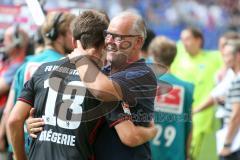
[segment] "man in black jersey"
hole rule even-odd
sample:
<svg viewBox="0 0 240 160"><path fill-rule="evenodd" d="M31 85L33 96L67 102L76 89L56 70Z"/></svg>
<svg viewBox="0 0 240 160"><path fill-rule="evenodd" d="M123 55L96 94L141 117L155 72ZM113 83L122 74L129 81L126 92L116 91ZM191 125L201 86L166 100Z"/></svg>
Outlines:
<svg viewBox="0 0 240 160"><path fill-rule="evenodd" d="M13 143L15 158L22 160L27 159L25 154L20 150L24 147L22 134L23 132L23 123L27 118L32 105L36 110L35 117L43 118L45 125L43 130L33 142L30 150L29 159L40 160L49 160L47 159L56 160L71 159L86 160L91 156L90 141L94 135L92 132L98 123L97 120L87 123L81 122L81 118L77 118L73 116L74 114L79 115L85 110L84 99L88 93L81 81L76 70L75 65L70 62L68 57L58 61L46 63L40 66L33 76L25 85L20 97L9 118L9 127L11 131L11 139ZM97 53L96 56L100 56L99 52L103 47L103 38L102 31L107 28L108 22L101 13L94 11L86 11L82 13L74 20L73 25L79 24L77 32L74 33L74 38L80 40L85 48ZM78 21L82 21L81 25ZM91 27L85 28L90 25Z"/></svg>
<svg viewBox="0 0 240 160"><path fill-rule="evenodd" d="M30 109L34 106L36 109L35 117L43 117L45 125L42 132L39 133L37 139L33 141L30 151L30 159L38 160L39 159L51 159L55 160L68 159L88 159L91 155L91 144L96 133L96 129L101 119L96 119L85 123L86 118L91 114L84 114L86 110L91 110L91 108L96 106L100 103L90 95L92 94L86 90L78 75L75 65L67 58L62 60L44 64L36 71L32 79L27 82L21 96L18 100L16 106L10 115L9 126L11 130L11 137L13 142L16 159L26 159L25 155L19 152L19 148L23 147L21 133L23 130L23 123L27 117ZM74 21L73 26L74 45L77 46L76 41L79 39L84 49L100 59L101 56L101 52L104 46L103 40L102 31L107 28L108 23L103 14L95 11L85 11ZM140 132L144 132L143 127L135 127Z"/></svg>

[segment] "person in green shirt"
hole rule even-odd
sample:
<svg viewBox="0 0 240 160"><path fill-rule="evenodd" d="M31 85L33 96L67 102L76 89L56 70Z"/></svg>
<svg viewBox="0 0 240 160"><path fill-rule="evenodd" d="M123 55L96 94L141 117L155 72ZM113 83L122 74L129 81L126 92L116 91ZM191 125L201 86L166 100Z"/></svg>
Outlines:
<svg viewBox="0 0 240 160"><path fill-rule="evenodd" d="M223 64L220 53L208 51L203 49L204 39L202 33L198 29L194 28L187 28L182 31L181 36L181 41L178 45L178 52L176 57L171 67L172 73L184 80L194 84L195 88L194 93L194 99L193 108L203 102L207 97L213 88L215 83L214 78L216 73ZM204 160L208 159L215 160L217 159L216 151L216 147L215 132L219 124L218 123L214 116L215 108L211 106L210 108L200 113L193 116L193 131L192 148L191 153L194 160Z"/></svg>

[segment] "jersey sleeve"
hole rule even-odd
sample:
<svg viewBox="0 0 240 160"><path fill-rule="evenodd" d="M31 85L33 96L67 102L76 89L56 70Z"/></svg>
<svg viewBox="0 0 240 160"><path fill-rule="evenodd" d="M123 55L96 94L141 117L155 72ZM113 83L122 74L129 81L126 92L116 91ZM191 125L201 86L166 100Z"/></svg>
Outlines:
<svg viewBox="0 0 240 160"><path fill-rule="evenodd" d="M131 120L131 113L129 107L129 105L125 103L121 102L123 103L120 103L118 107L115 107L117 108L105 116L105 118L107 122L108 123L110 128L113 127L118 124L126 120Z"/></svg>
<svg viewBox="0 0 240 160"><path fill-rule="evenodd" d="M131 106L135 106L138 98L144 98L148 97L149 98L154 98L155 96L157 83L156 85L156 79L154 75L151 71L147 70L142 70L138 68L139 69L128 71L124 71L111 75L110 78L111 79L117 83L120 87L122 92L123 97L123 101L127 103Z"/></svg>
<svg viewBox="0 0 240 160"><path fill-rule="evenodd" d="M34 104L35 95L36 91L35 89L36 85L35 83L40 79L38 78L42 76L42 71L45 65L43 64L38 67L38 68L34 73L30 79L25 83L22 89L20 94L18 95L20 95L17 100L22 101L29 104L29 105L33 106ZM18 82L19 82L21 86L24 82L24 81L23 77L21 77ZM25 71L24 68L22 69L20 74L24 74Z"/></svg>
<svg viewBox="0 0 240 160"><path fill-rule="evenodd" d="M29 105L33 106L34 102L34 95L35 97L34 90L34 84L33 80L34 78L33 76L30 80L25 83L20 95L18 99L16 100L21 101L22 101L29 104Z"/></svg>

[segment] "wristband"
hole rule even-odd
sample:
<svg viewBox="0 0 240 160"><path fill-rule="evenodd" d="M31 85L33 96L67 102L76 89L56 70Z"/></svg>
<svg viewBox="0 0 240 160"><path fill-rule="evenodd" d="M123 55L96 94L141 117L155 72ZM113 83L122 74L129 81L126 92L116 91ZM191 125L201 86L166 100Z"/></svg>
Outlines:
<svg viewBox="0 0 240 160"><path fill-rule="evenodd" d="M224 148L230 148L231 147L231 143L226 143L225 145L224 143Z"/></svg>

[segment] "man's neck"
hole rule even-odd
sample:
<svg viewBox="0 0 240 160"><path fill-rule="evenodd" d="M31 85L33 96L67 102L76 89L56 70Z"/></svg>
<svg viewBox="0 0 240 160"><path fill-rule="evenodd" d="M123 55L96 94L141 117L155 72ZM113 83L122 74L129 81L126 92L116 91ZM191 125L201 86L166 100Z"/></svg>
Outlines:
<svg viewBox="0 0 240 160"><path fill-rule="evenodd" d="M141 58L147 59L148 57L148 56L147 52L143 51L141 51Z"/></svg>
<svg viewBox="0 0 240 160"><path fill-rule="evenodd" d="M170 66L167 66L163 64L159 64L159 63L155 61L155 65L154 63L151 68L152 68L152 69L155 74L155 75L171 73L170 68Z"/></svg>
<svg viewBox="0 0 240 160"><path fill-rule="evenodd" d="M199 55L201 51L201 49L198 49L192 52L189 52L190 56L194 57L195 56Z"/></svg>
<svg viewBox="0 0 240 160"><path fill-rule="evenodd" d="M136 56L133 56L128 59L125 63L119 64L112 64L111 67L111 73L115 73L123 70L129 65L139 60L140 58L139 54L136 54Z"/></svg>
<svg viewBox="0 0 240 160"><path fill-rule="evenodd" d="M236 66L233 70L235 74L235 75L239 75L240 73L240 66Z"/></svg>
<svg viewBox="0 0 240 160"><path fill-rule="evenodd" d="M46 49L50 49L55 51L59 53L64 55L65 53L65 52L62 46L58 43L54 43L53 45L46 45L45 49L46 47Z"/></svg>
<svg viewBox="0 0 240 160"><path fill-rule="evenodd" d="M127 64L130 64L135 62L139 60L140 58L140 54L136 53L134 54L132 55L134 56L132 56L128 59Z"/></svg>
<svg viewBox="0 0 240 160"><path fill-rule="evenodd" d="M101 55L100 51L94 48L88 48L90 49L86 49L86 52L89 53L87 54L91 56L91 60L97 65L97 67L101 68L102 67L104 63L103 63L100 55Z"/></svg>

